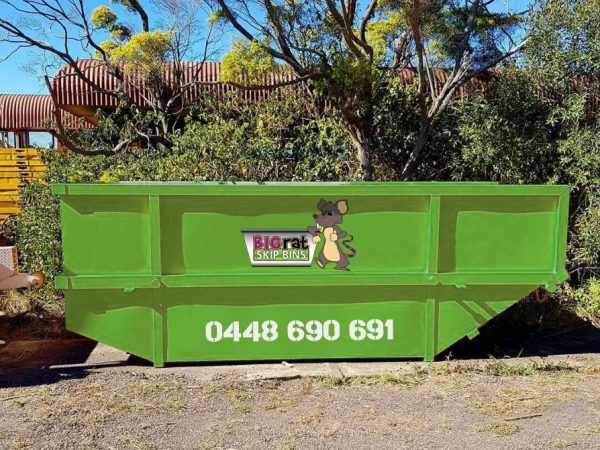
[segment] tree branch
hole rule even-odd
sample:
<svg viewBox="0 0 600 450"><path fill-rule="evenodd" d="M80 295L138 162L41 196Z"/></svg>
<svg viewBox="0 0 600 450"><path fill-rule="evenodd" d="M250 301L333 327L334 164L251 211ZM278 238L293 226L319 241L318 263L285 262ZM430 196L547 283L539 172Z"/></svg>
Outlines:
<svg viewBox="0 0 600 450"><path fill-rule="evenodd" d="M237 31L241 33L245 38L252 42L255 42L262 46L269 54L276 58L284 61L290 65L300 77L306 74L306 70L296 59L293 54L289 54L283 53L269 46L264 44L260 41L243 26L240 23L224 0L217 0L220 8L227 19Z"/></svg>
<svg viewBox="0 0 600 450"><path fill-rule="evenodd" d="M378 0L371 0L366 12L362 20L360 30L360 36L362 41L366 42L366 30L369 22L374 14L378 4Z"/></svg>
<svg viewBox="0 0 600 450"><path fill-rule="evenodd" d="M126 0L133 10L136 11L140 18L142 22L142 27L144 32L148 32L149 30L149 19L147 14L145 10L140 3L136 0Z"/></svg>

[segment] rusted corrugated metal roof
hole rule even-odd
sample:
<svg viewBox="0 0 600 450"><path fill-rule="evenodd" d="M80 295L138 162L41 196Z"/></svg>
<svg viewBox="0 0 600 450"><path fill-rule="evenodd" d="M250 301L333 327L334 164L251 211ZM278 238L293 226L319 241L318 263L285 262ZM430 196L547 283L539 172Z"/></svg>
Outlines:
<svg viewBox="0 0 600 450"><path fill-rule="evenodd" d="M21 130L44 131L48 128L44 126L44 122L52 117L52 113L53 107L51 98L47 95L9 95L0 95L0 129L5 130Z"/></svg>
<svg viewBox="0 0 600 450"><path fill-rule="evenodd" d="M115 108L118 104L117 98L104 91L114 91L119 82L102 61L86 59L78 61L77 66L98 89L83 81L76 73L75 69L70 66L63 67L54 79L53 88L59 105L71 110L75 107L80 106L93 110ZM202 93L212 92L221 98L225 93L237 90L234 86L220 82L221 66L220 62L183 62L165 64L166 78L172 88L187 86L182 95L184 103L191 103L198 99ZM148 106L144 97L149 97L143 82L137 82L134 75L127 75L124 91L134 103L142 107ZM280 72L269 75L263 84L270 85L293 80L296 76L288 69L282 68ZM241 91L242 98L251 101L263 99L273 92L273 87L264 89L246 90ZM465 95L469 88L482 88L484 79L489 78L489 74L485 74L459 89L459 95ZM438 93L449 75L446 71L436 70L434 87ZM409 69L405 69L396 74L408 83L415 82L416 71ZM300 84L286 88L301 90ZM245 84L245 80L241 79L239 84Z"/></svg>
<svg viewBox="0 0 600 450"><path fill-rule="evenodd" d="M456 94L462 97L468 94L470 91L475 90L482 91L485 87L486 82L491 80L494 72L488 71L460 86ZM436 94L439 94L444 85L448 79L450 74L450 71L440 69L436 69L433 73L433 89ZM401 78L407 84L409 84L417 81L417 71L413 69L409 69L405 68L397 73L397 77Z"/></svg>
<svg viewBox="0 0 600 450"><path fill-rule="evenodd" d="M53 126L48 127L48 121L54 121L54 106L51 97L47 95L11 94L0 94L0 130L7 131L49 131ZM72 129L78 128L79 123L79 119L63 111L63 123L65 127ZM89 127L89 123L84 125Z"/></svg>
<svg viewBox="0 0 600 450"><path fill-rule="evenodd" d="M87 84L77 75L73 67L67 65L61 69L54 80L53 85L54 94L60 107L79 117L86 117L89 121L94 122L97 109L111 110L117 107L118 99L106 92L115 90L118 81L102 61L87 59L78 61L77 66L99 89ZM179 107L183 104L195 103L203 93L211 92L221 98L228 92L238 90L234 86L221 82L221 64L217 62L184 62L165 64L165 74L171 88L188 86L182 94L180 103L173 107ZM149 106L144 98L149 96L143 82L136 82L136 75L127 75L124 91L132 101L143 108ZM463 98L473 91L484 91L499 72L488 71L458 88L457 95ZM244 100L255 101L273 95L274 87L269 88L252 90L241 90L240 95ZM281 71L270 75L263 84L271 85L292 80L296 77L289 69L282 66ZM440 92L449 75L449 71L437 69L434 73L433 89L436 93ZM395 74L408 84L416 81L416 71L412 69L404 69ZM280 93L299 91L304 89L299 83L278 89ZM597 99L591 99L590 104L592 110L597 110ZM241 79L239 84L245 84L245 80Z"/></svg>
<svg viewBox="0 0 600 450"><path fill-rule="evenodd" d="M105 91L114 91L118 85L119 79L112 73L102 61L86 59L78 61L77 67L96 87L89 84L76 74L76 70L70 65L64 66L58 73L53 82L53 88L58 104L62 107L84 106L93 109L115 108L118 104L118 99ZM218 96L237 89L233 86L220 82L221 64L217 62L182 62L165 64L165 76L168 81L167 85L174 89L182 89L182 100L186 103L191 103L198 99L202 93L216 92ZM123 90L126 95L136 104L143 107L148 105L146 100L148 92L144 82L136 80L136 74L126 75ZM296 76L287 69L282 69L280 73L273 73L267 77L264 84L272 84L291 80ZM240 94L249 101L265 98L273 89L267 88L256 90L245 90Z"/></svg>

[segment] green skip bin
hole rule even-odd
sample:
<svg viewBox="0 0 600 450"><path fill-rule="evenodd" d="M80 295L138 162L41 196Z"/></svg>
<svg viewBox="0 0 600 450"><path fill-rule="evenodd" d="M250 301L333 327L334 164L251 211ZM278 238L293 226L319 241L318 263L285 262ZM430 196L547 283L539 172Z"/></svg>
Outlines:
<svg viewBox="0 0 600 450"><path fill-rule="evenodd" d="M59 184L52 187L61 200L64 274L56 279L56 286L65 292L67 329L152 361L156 367L175 362L348 358L422 358L429 361L458 340L477 335L479 327L541 285L550 291L567 278L565 267L569 187L550 185L517 186L483 183L116 183L112 184Z"/></svg>

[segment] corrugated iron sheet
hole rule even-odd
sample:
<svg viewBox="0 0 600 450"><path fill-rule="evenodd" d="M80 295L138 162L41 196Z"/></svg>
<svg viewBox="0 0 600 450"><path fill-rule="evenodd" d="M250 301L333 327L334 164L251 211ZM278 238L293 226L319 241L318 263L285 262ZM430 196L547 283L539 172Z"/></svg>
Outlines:
<svg viewBox="0 0 600 450"><path fill-rule="evenodd" d="M0 94L0 130L5 131L48 131L47 120L54 121L54 106L51 97L47 95L5 94ZM64 111L62 116L64 126L71 129L75 129L79 127L79 119ZM89 123L83 125L89 127Z"/></svg>
<svg viewBox="0 0 600 450"><path fill-rule="evenodd" d="M66 111L93 122L95 113L98 109L109 110L116 108L118 99L106 91L114 91L119 81L108 69L103 62L91 59L84 59L77 62L77 68L87 76L96 87L86 83L77 74L73 67L65 66L58 73L53 82L53 91L58 104L64 110L63 121L68 128L77 128L78 120ZM239 90L230 84L221 83L221 64L217 62L183 62L165 64L165 73L172 90L185 87L175 108L196 102L203 93L212 93L221 99L226 93ZM49 96L31 95L0 95L0 130L13 130L26 129L32 131L42 131L47 129L43 125L44 120L52 116L52 103ZM134 103L143 108L149 106L147 101L148 91L143 82L136 82L136 74L126 76L124 90ZM462 86L457 93L461 98L473 91L485 91L489 81L494 78L496 72L490 71ZM248 90L241 90L239 94L244 100L253 101L263 99L274 93L274 87L268 87L264 89ZM296 77L289 69L282 67L280 72L271 74L265 79L264 84L272 85L292 80ZM435 70L433 89L438 94L449 74L446 70ZM412 69L403 69L395 75L408 83L415 82L416 72ZM304 89L299 83L275 90L279 95ZM598 111L598 98L588 99L590 111ZM86 122L85 127L92 127L92 123ZM245 84L245 80L241 79L239 84Z"/></svg>
<svg viewBox="0 0 600 450"><path fill-rule="evenodd" d="M118 104L118 99L106 91L114 91L120 82L118 78L110 72L103 62L87 59L78 61L77 67L95 86L90 85L78 76L75 69L69 65L62 68L58 73L53 82L53 88L58 104L62 107L83 106L94 109L115 108ZM238 90L233 86L220 82L221 64L217 62L184 62L165 64L165 75L172 90L180 89L182 102L189 104L198 99L203 93L212 92L220 96L228 92ZM149 106L147 100L149 92L144 82L134 74L129 74L124 77L123 91L134 103L142 107ZM292 72L283 68L280 73L274 73L265 78L265 84L273 84L292 80L295 76ZM244 90L240 93L244 99L252 101L265 98L274 90L272 88L253 90Z"/></svg>
<svg viewBox="0 0 600 450"><path fill-rule="evenodd" d="M118 86L119 80L107 68L105 64L97 60L86 59L78 61L77 67L97 88L90 85L77 76L75 69L70 66L63 67L54 79L53 86L58 104L64 107L83 106L94 109L115 108L118 103L117 98L107 92L113 90ZM192 103L204 93L209 92L216 93L217 97L222 97L225 93L238 90L235 86L221 82L221 64L217 62L183 62L165 64L165 75L172 89L184 88L181 96L184 103ZM148 106L147 102L148 92L143 82L137 80L135 74L125 75L124 91L135 104L143 107ZM288 69L282 68L280 72L271 74L265 79L263 84L272 85L293 80L297 77ZM274 88L268 87L264 89L241 90L240 94L244 100L253 101L266 98L273 92ZM486 75L460 88L458 93L463 96L473 87L481 89L483 85L482 81L490 75ZM434 87L438 93L448 76L446 71L436 70ZM415 70L405 69L396 74L408 83L415 82ZM301 85L293 85L286 88L299 91L303 89ZM239 84L245 84L246 80L241 79Z"/></svg>

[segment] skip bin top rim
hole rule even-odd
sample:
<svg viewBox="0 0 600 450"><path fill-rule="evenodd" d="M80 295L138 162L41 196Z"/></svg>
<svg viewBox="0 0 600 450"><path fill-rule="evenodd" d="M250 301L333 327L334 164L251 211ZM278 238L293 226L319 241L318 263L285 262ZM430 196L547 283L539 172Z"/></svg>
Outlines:
<svg viewBox="0 0 600 450"><path fill-rule="evenodd" d="M569 191L569 185L504 185L493 182L332 182L269 182L265 183L243 182L238 183L226 182L121 182L117 183L61 183L52 185L52 192L56 195L250 195L298 195L298 189L302 190L302 195L310 196L345 195L441 195L448 196L491 195L495 196L514 195L560 195Z"/></svg>

